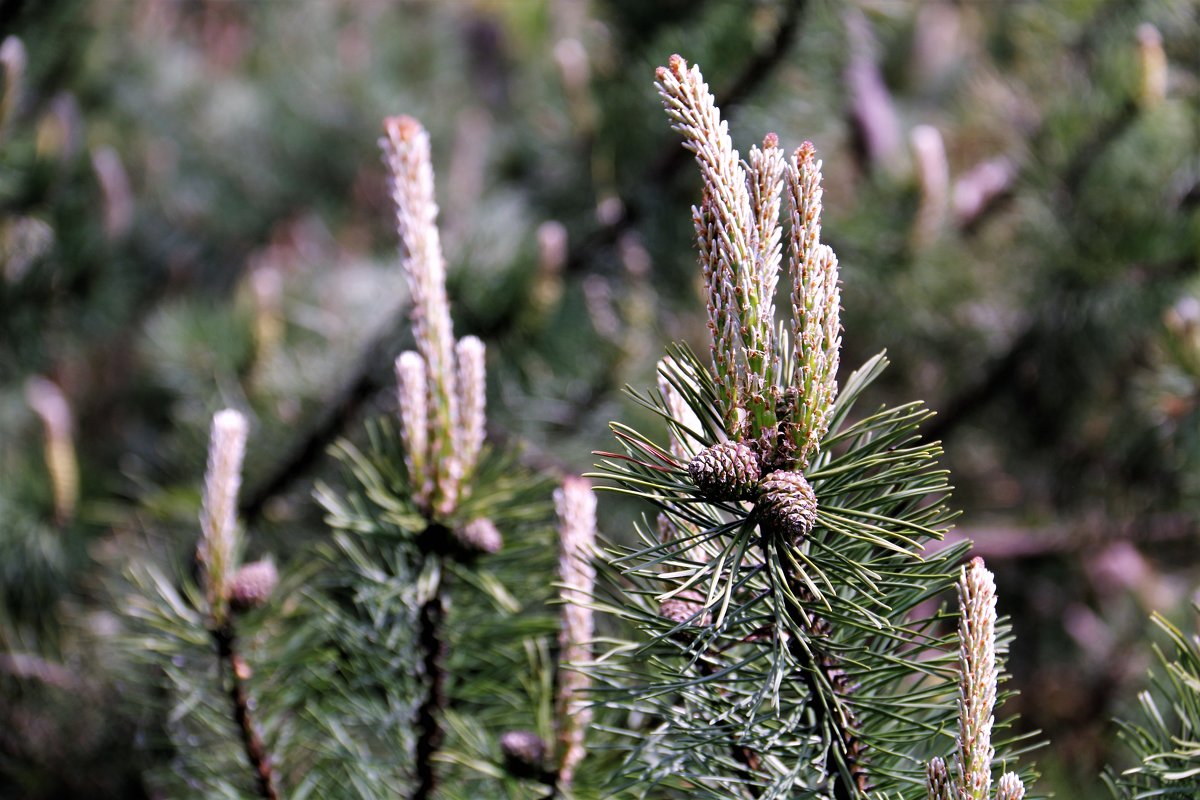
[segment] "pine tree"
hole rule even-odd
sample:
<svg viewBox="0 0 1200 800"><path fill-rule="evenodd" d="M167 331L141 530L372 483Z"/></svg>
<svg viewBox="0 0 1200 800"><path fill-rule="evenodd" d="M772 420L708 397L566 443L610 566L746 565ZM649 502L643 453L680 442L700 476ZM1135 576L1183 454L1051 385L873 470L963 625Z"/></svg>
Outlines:
<svg viewBox="0 0 1200 800"><path fill-rule="evenodd" d="M697 342L702 332L677 170L689 160L654 117L641 65L685 41L712 73L732 130L800 130L818 142L831 177L823 223L846 271L843 362L856 366L885 342L894 365L853 398L842 372L841 420L799 467L806 409L787 365L717 382L708 360L672 350L690 385L737 391L745 416L714 398L700 417L665 377L624 420L647 432L669 410L667 433L648 436L675 458L690 510L717 507L720 520L802 533L801 554L827 533L828 460L851 457L843 433L873 414L877 400L923 396L940 414L919 427L926 439L946 438L957 491L982 545L1002 582L1020 572L1022 723L1056 727L1044 764L1060 796L1085 791L1111 746L1098 723L1129 690L1127 662L1144 633L1142 604L1172 618L1196 572L1187 551L1153 559L1163 540L1191 541L1200 457L1196 353L1197 65L1197 0L1032 4L905 3L845 8L796 0L691 3L341 4L108 3L53 0L9 4L0 55L0 594L0 796L258 795L231 692L236 673L281 793L317 796L407 795L417 784L418 713L430 692L416 640L431 581L443 587L444 696L440 745L424 749L442 794L543 795L577 739L560 689L610 666L570 669L557 606L548 462L582 464L617 402L613 386L653 384L657 336ZM488 435L466 498L440 522L453 553L422 536L454 471L409 485L410 447L390 374L401 349L409 382L426 364L408 324L381 205L389 202L366 130L398 102L422 115L442 156L448 282L457 332L487 341ZM239 669L221 654L196 553L199 474L212 411L232 405L246 415L250 432L240 504L245 546L223 578ZM595 602L627 610L626 589L652 592L635 624L679 626L684 640L726 621L707 579L618 578ZM570 791L609 797L609 730L645 730L646 708L596 705ZM1174 762L1173 687L1152 696L1167 728L1149 720L1145 793L1159 791L1154 765ZM748 347L797 339L762 327L768 296L786 307L791 281L773 293L735 267L731 285L758 299ZM915 788L924 758L942 758L954 781L953 724L905 763ZM759 147L750 208L771 204L772 147ZM712 527L647 515L656 545ZM932 628L945 642L941 676L958 677L949 612ZM1139 560L1140 574L1097 580L1117 551ZM598 636L643 646L647 637L610 618ZM730 332L735 369L751 363L740 327ZM641 498L637 490L601 509L618 518ZM670 556L692 568L711 556L679 547ZM782 398L752 396L773 369ZM316 476L333 533L307 490ZM938 579L949 591L957 561L948 557ZM632 548L624 524L612 524L618 547ZM669 559L642 571L672 573Z"/></svg>
<svg viewBox="0 0 1200 800"><path fill-rule="evenodd" d="M637 632L612 646L595 667L600 702L627 713L624 780L636 796L741 797L924 797L926 760L949 748L956 684L955 637L936 598L951 587L965 547L937 547L951 520L946 473L937 467L938 445L921 442L917 427L930 415L918 403L854 413L865 390L887 365L879 355L836 385L841 334L837 258L821 240L821 166L808 143L786 160L772 135L740 161L700 72L676 55L658 71L658 86L668 115L699 163L705 195L692 214L709 303L712 367L680 346L659 364L659 390L633 397L666 422L667 441L614 424L623 451L604 454L600 476L657 509L637 527L639 545L614 545L607 584L597 603ZM792 322L776 326L773 305L784 240L777 216L786 185L791 224L787 242ZM993 753L984 741L966 770L989 781ZM991 661L987 712L972 706L973 719L984 713L989 737L997 666ZM964 634L973 630L974 610L963 613ZM964 727L964 748L977 746Z"/></svg>
<svg viewBox="0 0 1200 800"><path fill-rule="evenodd" d="M388 119L382 145L392 179L403 265L413 300L413 331L418 350L403 352L396 361L400 423L398 435L387 427L377 428L367 455L346 444L340 454L351 473L346 498L325 489L320 492L341 551L334 560L357 565L343 589L355 596L365 583L381 581L396 588L382 595L388 606L356 596L352 616L358 629L389 617L418 649L409 669L418 677L410 721L411 753L396 753L398 763L409 762L414 800L436 796L473 796L501 780L516 797L570 788L583 748L585 722L577 674L558 669L561 662L586 660L591 615L580 615L570 593L589 593L595 514L589 486L569 481L556 494L561 530L560 573L567 599L556 653L552 646L549 577L555 549L544 521L547 481L515 464L512 456L484 451L485 374L483 345L472 336L454 343L438 235L428 134L413 118ZM395 652L366 646L363 660L396 659ZM405 703L407 692L395 693L383 677L378 689Z"/></svg>
<svg viewBox="0 0 1200 800"><path fill-rule="evenodd" d="M317 487L333 536L307 565L292 567L290 586L277 589L278 571L271 559L242 564L243 541L235 515L248 422L236 411L223 411L215 417L198 552L199 580L174 581L154 570L134 570L130 615L140 633L137 645L164 674L171 703L166 730L181 756L159 779L165 788L202 787L209 794L255 793L258 797L402 797L571 796L587 749L586 671L593 632L589 598L594 580L595 503L587 480L572 478L556 491L558 547L549 520L550 481L484 445L485 353L478 338L453 339L436 217L429 137L416 119L389 118L381 144L391 176L403 268L413 301L413 349L396 358L398 415L368 424L366 445L340 442L333 453L344 467L345 485ZM552 607L556 553L563 605L559 614Z"/></svg>

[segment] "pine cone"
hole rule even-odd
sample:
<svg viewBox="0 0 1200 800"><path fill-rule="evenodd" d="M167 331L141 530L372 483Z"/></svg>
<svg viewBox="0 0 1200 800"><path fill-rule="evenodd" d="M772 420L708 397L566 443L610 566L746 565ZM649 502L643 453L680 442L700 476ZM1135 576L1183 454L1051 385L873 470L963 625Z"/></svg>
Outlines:
<svg viewBox="0 0 1200 800"><path fill-rule="evenodd" d="M688 465L688 471L693 482L706 498L712 500L729 500L752 499L761 473L758 455L753 448L742 442L727 441L716 444L698 453Z"/></svg>
<svg viewBox="0 0 1200 800"><path fill-rule="evenodd" d="M468 550L478 553L494 554L502 548L502 538L500 533L493 522L484 516L472 520L456 532L458 539Z"/></svg>
<svg viewBox="0 0 1200 800"><path fill-rule="evenodd" d="M274 563L269 560L261 560L244 565L235 572L228 586L228 601L231 609L236 612L242 612L262 606L268 600L278 581L278 574Z"/></svg>
<svg viewBox="0 0 1200 800"><path fill-rule="evenodd" d="M701 627L711 624L711 614L706 612L695 619L691 619L704 607L705 596L695 591L687 590L661 602L659 608L660 616L678 625L691 620L690 625Z"/></svg>
<svg viewBox="0 0 1200 800"><path fill-rule="evenodd" d="M760 483L756 511L765 528L792 536L796 540L803 538L812 528L816 521L817 503L814 491L801 472L778 470L767 474Z"/></svg>
<svg viewBox="0 0 1200 800"><path fill-rule="evenodd" d="M509 730L500 736L500 746L505 760L505 764L510 773L518 777L532 777L541 774L544 768L546 745L536 733L526 730Z"/></svg>

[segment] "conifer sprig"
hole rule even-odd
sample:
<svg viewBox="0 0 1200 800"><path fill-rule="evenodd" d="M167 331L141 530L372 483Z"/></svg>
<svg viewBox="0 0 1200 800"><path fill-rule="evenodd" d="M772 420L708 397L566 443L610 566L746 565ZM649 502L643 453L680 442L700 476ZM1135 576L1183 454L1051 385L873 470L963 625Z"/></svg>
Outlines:
<svg viewBox="0 0 1200 800"><path fill-rule="evenodd" d="M237 521L237 497L241 482L242 465L248 433L248 422L240 412L226 408L213 417L201 515L201 537L196 556L202 570L210 630L228 685L228 692L236 724L261 797L272 800L279 797L272 763L257 727L245 683L250 670L237 647L237 636L230 609L241 600L234 596L237 589L242 545L242 537Z"/></svg>
<svg viewBox="0 0 1200 800"><path fill-rule="evenodd" d="M1140 716L1137 720L1119 720L1121 738L1137 760L1137 764L1118 775L1104 776L1114 797L1126 799L1163 798L1178 800L1200 796L1200 634L1188 634L1160 615L1154 615L1153 622L1167 639L1168 649L1154 646L1158 663L1152 672L1150 688L1139 695ZM1192 607L1194 618L1200 619L1200 605Z"/></svg>
<svg viewBox="0 0 1200 800"><path fill-rule="evenodd" d="M368 448L341 442L335 452L349 470L344 496L322 486L318 495L338 533L331 557L336 577L331 602L347 630L379 631L379 643L351 648L369 668L374 683L338 682L339 690L356 703L381 691L392 697L389 681L399 670L413 679L394 695L400 705L377 736L384 745L370 747L395 762L383 775L404 777L403 788L388 791L415 800L446 796L488 796L500 779L520 796L571 785L583 755L588 713L581 696L588 680L584 672L563 670L554 695L555 664L550 652L555 626L544 596L521 582L542 567L551 572L554 549L545 541L504 542L510 531L545 519L548 487L505 457L485 450L486 348L475 336L454 341L445 288L445 269L438 239L428 136L415 119L400 116L387 120L381 145L391 173L401 245L401 261L412 294L415 349L397 358L398 428L386 420L368 425ZM591 493L568 484L562 491L565 603L560 638L563 661L587 667L592 615L579 598L589 595L586 530L594 531L594 510L584 514Z"/></svg>
<svg viewBox="0 0 1200 800"><path fill-rule="evenodd" d="M962 567L957 587L959 606L958 639L959 643L958 726L952 781L942 758L931 759L927 769L927 789L930 800L991 800L992 768L995 753L992 738L998 684L996 590L994 579L979 557ZM1021 799L1025 792L1022 780L1016 773L1008 772L1000 778L995 796L996 800Z"/></svg>
<svg viewBox="0 0 1200 800"><path fill-rule="evenodd" d="M227 621L228 585L236 569L241 547L241 532L237 523L237 497L241 482L241 473L248 431L247 421L240 412L228 409L215 414L212 422L210 442L200 518L201 536L197 551L197 558L203 570L203 582L213 627L219 627Z"/></svg>
<svg viewBox="0 0 1200 800"><path fill-rule="evenodd" d="M615 489L650 501L659 508L658 524L638 526L639 545L616 549L599 606L633 624L645 638L614 644L595 664L599 694L608 704L657 719L657 728L629 729L630 781L691 786L695 797L783 797L802 789L833 797L865 797L862 787L910 798L915 787L923 791L923 759L933 734L951 723L955 688L951 637L937 633L937 617L915 613L923 602L950 588L962 547L918 555L917 544L938 539L952 515L942 502L949 488L936 464L937 446L920 443L915 428L929 414L914 406L884 409L852 423L849 410L884 364L877 358L850 377L835 408L827 444L838 453L821 455L808 472L818 500L816 524L801 543L760 530L752 511L737 503L713 503L702 497L668 447L621 426L613 426L625 452L603 460L601 474L618 484ZM678 348L663 366L664 377L690 404L707 442L721 435L712 376L693 354ZM653 395L634 397L664 417L670 410ZM927 653L923 658L899 655L905 651Z"/></svg>
<svg viewBox="0 0 1200 800"><path fill-rule="evenodd" d="M593 666L599 698L632 714L628 735L628 787L672 787L692 797L778 798L808 796L839 800L924 796L929 780L936 800L963 800L942 761L927 761L955 716L957 638L941 629L942 615L926 604L952 586L965 545L930 552L951 521L945 471L937 468L938 445L921 442L917 427L930 415L916 403L866 412L855 420L852 409L886 363L880 355L849 376L840 395L837 380L841 339L837 258L821 240L821 166L807 143L785 164L773 136L740 164L699 70L676 56L657 72L659 93L670 118L700 165L704 200L693 212L713 336L711 369L681 346L660 363L658 393L632 396L666 421L667 442L614 423L621 452L601 454L600 475L616 485L609 488L650 502L657 513L636 526L637 544L614 548L598 606L631 624L639 636L614 642ZM771 303L782 248L778 214L784 184L790 204L791 327L774 334ZM990 715L985 729L970 736L990 763ZM995 661L991 673L971 672L976 680L995 688Z"/></svg>
<svg viewBox="0 0 1200 800"><path fill-rule="evenodd" d="M449 518L470 489L470 477L476 466L483 443L485 387L484 346L475 336L455 341L445 285L445 266L436 219L438 214L428 134L417 120L404 115L385 120L385 135L379 142L391 174L391 186L401 247L401 263L414 305L411 313L417 353L402 353L396 364L401 399L402 433L406 439L406 459L418 503L430 519Z"/></svg>

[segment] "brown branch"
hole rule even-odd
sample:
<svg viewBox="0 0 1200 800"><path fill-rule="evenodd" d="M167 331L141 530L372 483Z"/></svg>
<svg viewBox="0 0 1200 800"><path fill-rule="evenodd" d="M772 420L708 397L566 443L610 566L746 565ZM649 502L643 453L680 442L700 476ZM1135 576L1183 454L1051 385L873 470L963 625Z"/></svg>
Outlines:
<svg viewBox="0 0 1200 800"><path fill-rule="evenodd" d="M235 634L231 624L227 623L212 632L218 651L218 656L223 666L228 668L230 680L229 694L233 707L235 721L238 726L247 758L254 772L258 794L265 800L278 800L279 795L275 785L271 761L251 716L250 701L245 689L244 678L249 671L245 662L237 652Z"/></svg>
<svg viewBox="0 0 1200 800"><path fill-rule="evenodd" d="M441 719L445 704L445 676L443 666L445 644L441 638L441 630L444 624L445 606L440 585L432 596L422 604L419 615L418 642L426 684L426 693L417 711L416 771L418 784L411 796L411 800L427 800L432 796L437 784L437 777L433 762L433 757L441 745L444 735Z"/></svg>
<svg viewBox="0 0 1200 800"><path fill-rule="evenodd" d="M1004 524L976 526L956 529L945 537L948 546L967 540L973 542L973 552L988 561L1047 557L1095 549L1100 544L1118 541L1127 541L1140 544L1169 543L1192 540L1200 531L1200 524L1194 515L1183 513L1164 513L1122 520L1103 518L1077 520L1036 527L1023 527Z"/></svg>
<svg viewBox="0 0 1200 800"><path fill-rule="evenodd" d="M421 604L418 615L416 639L425 691L416 712L414 722L417 738L415 749L415 767L417 783L409 800L429 800L435 793L439 781L433 760L444 740L443 718L448 702L445 689L446 675L444 665L447 646L444 636L447 607L445 569L439 571L442 577L430 589L430 596ZM478 553L464 549L458 537L439 522L429 521L416 540L423 566L431 559L449 559L466 564Z"/></svg>
<svg viewBox="0 0 1200 800"><path fill-rule="evenodd" d="M937 413L924 428L924 437L931 441L938 441L943 439L964 420L998 397L1001 389L1010 384L1013 376L1019 373L1021 366L1034 351L1038 340L1038 330L1035 323L1030 325L1010 343L1009 348L991 363L980 378L944 403Z"/></svg>
<svg viewBox="0 0 1200 800"><path fill-rule="evenodd" d="M74 672L60 664L49 661L37 655L21 653L0 654L0 671L24 680L37 680L48 686L67 691L81 691L85 686L83 679Z"/></svg>

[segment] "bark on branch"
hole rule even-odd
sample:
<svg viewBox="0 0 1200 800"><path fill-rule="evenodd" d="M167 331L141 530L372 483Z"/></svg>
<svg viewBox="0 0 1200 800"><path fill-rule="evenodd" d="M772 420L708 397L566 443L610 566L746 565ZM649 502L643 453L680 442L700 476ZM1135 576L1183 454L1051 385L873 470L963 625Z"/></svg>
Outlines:
<svg viewBox="0 0 1200 800"><path fill-rule="evenodd" d="M250 701L245 688L245 678L250 670L236 649L236 638L232 625L226 624L213 632L223 670L227 668L230 682L229 695L233 708L235 722L238 727L244 750L254 774L258 795L266 800L278 800L279 796L270 759L253 719Z"/></svg>

